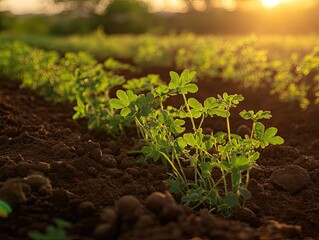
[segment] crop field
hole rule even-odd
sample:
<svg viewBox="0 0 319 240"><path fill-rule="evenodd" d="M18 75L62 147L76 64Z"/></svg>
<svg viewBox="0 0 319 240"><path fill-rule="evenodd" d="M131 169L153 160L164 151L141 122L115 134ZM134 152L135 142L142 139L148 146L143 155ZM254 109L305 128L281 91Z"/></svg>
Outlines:
<svg viewBox="0 0 319 240"><path fill-rule="evenodd" d="M319 238L319 35L274 36L198 36L191 34L173 34L161 37L147 34L141 35L108 36L98 29L94 34L86 36L58 37L0 35L0 239L9 240L104 240L108 239L191 240L209 239L224 240L315 240Z"/></svg>

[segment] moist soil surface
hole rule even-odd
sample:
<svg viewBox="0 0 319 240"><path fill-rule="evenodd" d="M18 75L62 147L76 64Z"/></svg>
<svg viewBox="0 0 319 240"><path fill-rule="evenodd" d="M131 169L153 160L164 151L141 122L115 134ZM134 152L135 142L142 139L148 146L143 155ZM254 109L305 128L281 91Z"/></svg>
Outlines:
<svg viewBox="0 0 319 240"><path fill-rule="evenodd" d="M129 150L138 148L138 144L134 139L135 129L128 129L126 135L114 138L101 131L88 131L85 120L77 121L72 120L73 109L71 104L54 104L46 101L35 93L28 90L19 88L19 84L6 78L0 78L0 198L9 202L13 207L13 211L8 218L0 218L0 240L25 240L29 231L37 230L42 231L57 218L66 220L73 225L67 232L71 239L140 239L155 240L214 239L241 240L256 239L264 240L281 239L319 239L319 141L318 106L312 105L305 111L300 110L298 106L292 103L281 103L276 96L270 96L267 87L256 90L243 90L232 83L214 79L200 81L196 97L201 100L224 92L244 94L245 99L232 114L232 131L243 135L250 125L238 117L238 112L243 109L250 110L271 110L273 117L263 123L267 126L273 126L279 129L278 134L285 139L285 145L269 147L262 151L258 163L261 168L252 170L249 188L253 196L247 203L245 208L238 211L233 217L226 219L209 212L205 209L194 211L187 207L180 206L173 196L167 192L165 169L161 165L147 164L139 165L135 163L137 156L128 155ZM207 131L225 130L225 123L216 117L207 121L204 126ZM152 69L149 71L161 74L162 78L168 80L168 70Z"/></svg>

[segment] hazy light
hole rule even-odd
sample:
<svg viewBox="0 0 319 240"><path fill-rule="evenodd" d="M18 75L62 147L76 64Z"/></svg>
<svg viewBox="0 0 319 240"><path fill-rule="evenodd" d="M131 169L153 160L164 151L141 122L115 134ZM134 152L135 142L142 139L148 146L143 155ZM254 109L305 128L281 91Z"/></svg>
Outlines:
<svg viewBox="0 0 319 240"><path fill-rule="evenodd" d="M262 2L266 7L271 8L276 6L284 1L285 0L262 0Z"/></svg>
<svg viewBox="0 0 319 240"><path fill-rule="evenodd" d="M227 10L231 11L235 10L237 6L237 2L233 0L222 0L221 3L221 7L225 8Z"/></svg>
<svg viewBox="0 0 319 240"><path fill-rule="evenodd" d="M186 9L186 5L180 0L143 0L148 3L152 12L158 12L162 11L167 12L184 12L188 9Z"/></svg>
<svg viewBox="0 0 319 240"><path fill-rule="evenodd" d="M48 14L54 14L59 13L63 9L61 5L60 6L52 4L52 0L4 0L0 1L0 11L10 11L14 14L35 14L33 13L39 14L43 13Z"/></svg>

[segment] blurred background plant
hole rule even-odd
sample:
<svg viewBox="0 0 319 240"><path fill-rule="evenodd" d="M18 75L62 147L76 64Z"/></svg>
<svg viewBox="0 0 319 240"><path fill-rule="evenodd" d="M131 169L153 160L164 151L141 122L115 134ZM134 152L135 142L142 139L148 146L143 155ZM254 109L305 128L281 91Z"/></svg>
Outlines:
<svg viewBox="0 0 319 240"><path fill-rule="evenodd" d="M319 23L317 19L319 11L319 1L313 0L27 0L22 3L18 0L0 0L0 33L19 33L46 34L62 36L74 34L87 34L95 31L99 28L108 34L121 33L133 33L138 34L148 32L158 34L189 32L197 34L246 34L250 33L261 34L311 34L319 32Z"/></svg>

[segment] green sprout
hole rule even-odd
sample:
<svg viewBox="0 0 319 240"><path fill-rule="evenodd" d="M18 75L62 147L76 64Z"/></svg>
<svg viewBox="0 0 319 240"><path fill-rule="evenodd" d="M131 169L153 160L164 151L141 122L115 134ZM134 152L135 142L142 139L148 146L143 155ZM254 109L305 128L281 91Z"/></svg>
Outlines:
<svg viewBox="0 0 319 240"><path fill-rule="evenodd" d="M71 238L66 234L65 229L71 227L71 224L68 222L64 220L60 219L54 219L54 224L56 225L50 225L46 227L45 232L46 233L41 233L38 231L32 231L28 233L28 237L32 239L33 240L54 240L52 239L59 240L71 240Z"/></svg>
<svg viewBox="0 0 319 240"><path fill-rule="evenodd" d="M138 152L142 154L141 161L156 161L161 160L169 172L170 177L167 181L170 191L181 196L182 202L195 208L201 206L209 207L211 211L216 211L228 216L236 209L244 205L245 201L252 196L247 188L249 180L249 173L252 168L257 166L256 160L260 157L257 148L264 148L270 145L282 144L284 140L277 135L277 129L273 127L267 128L259 121L271 118L270 111L259 111L255 113L251 111L243 111L239 114L246 120L252 121L251 135L242 137L232 133L230 123L231 110L244 100L243 96L235 94L231 95L225 93L214 98L209 96L202 104L196 99L187 97L188 93L194 93L198 91L197 85L193 83L196 73L185 70L179 75L175 72L170 72L171 80L168 85L161 85L153 89L149 93L137 95L130 90L117 90L117 98L110 99L110 106L118 110L123 118L129 118L135 122L140 136L144 139L145 145ZM225 119L227 132L220 132L204 134L202 127L205 119L217 116ZM177 108L170 106L165 106L164 101L173 96L180 96L185 104ZM187 179L185 172L186 165L193 169L194 179ZM191 123L192 131L186 132L185 124L187 120ZM216 176L212 174L213 170L220 173Z"/></svg>

